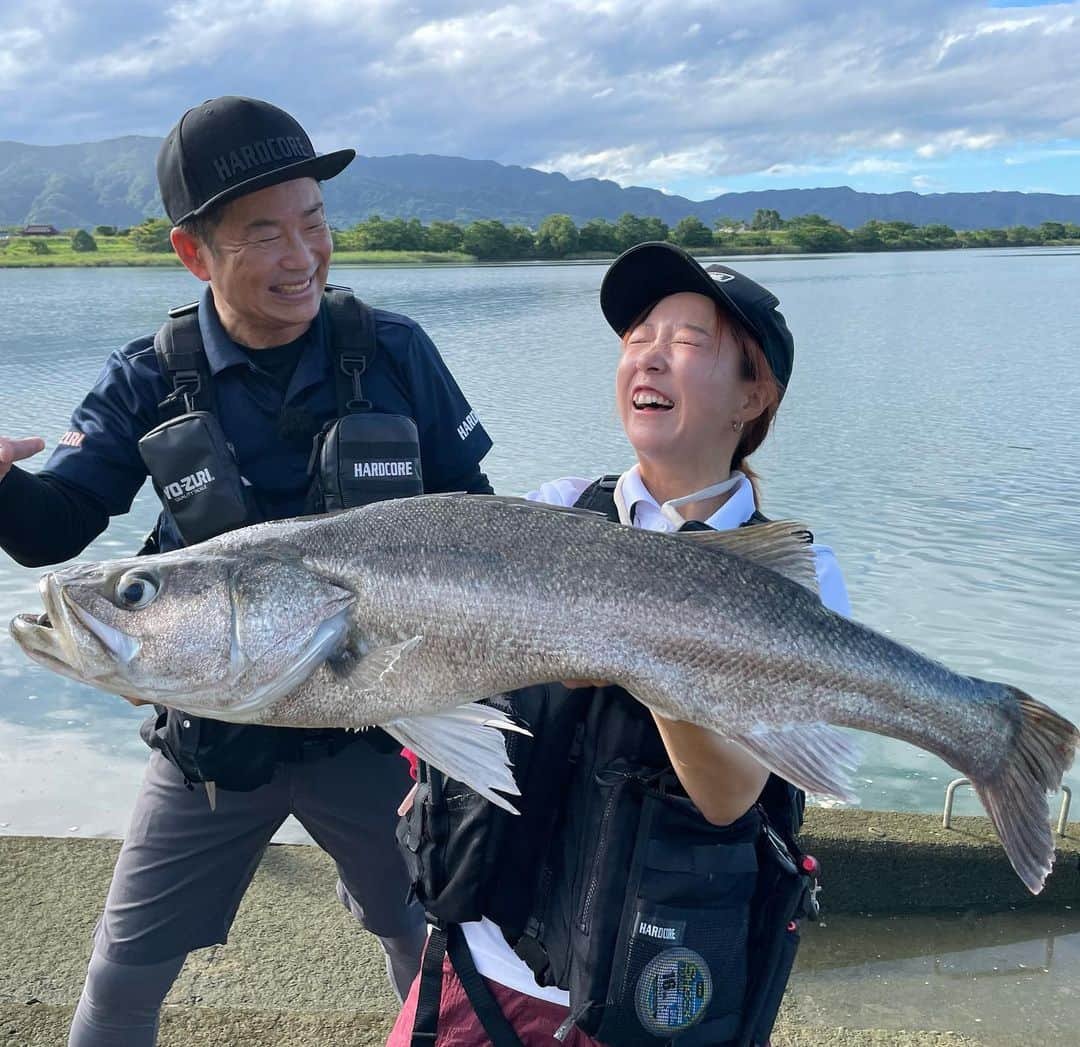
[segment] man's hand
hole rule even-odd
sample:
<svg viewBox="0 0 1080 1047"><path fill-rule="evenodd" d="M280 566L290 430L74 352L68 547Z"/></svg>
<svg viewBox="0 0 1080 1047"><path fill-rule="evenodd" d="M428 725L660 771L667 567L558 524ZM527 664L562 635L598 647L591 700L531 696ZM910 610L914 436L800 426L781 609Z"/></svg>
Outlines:
<svg viewBox="0 0 1080 1047"><path fill-rule="evenodd" d="M44 450L46 441L37 437L18 439L12 439L5 437L0 437L0 481L4 478L10 470L13 464L28 458Z"/></svg>

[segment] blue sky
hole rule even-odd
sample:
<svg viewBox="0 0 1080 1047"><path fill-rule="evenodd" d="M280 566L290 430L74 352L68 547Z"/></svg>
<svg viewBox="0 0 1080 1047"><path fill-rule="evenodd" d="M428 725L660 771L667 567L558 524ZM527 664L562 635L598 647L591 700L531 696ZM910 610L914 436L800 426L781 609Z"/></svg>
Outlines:
<svg viewBox="0 0 1080 1047"><path fill-rule="evenodd" d="M126 0L5 0L0 12L0 138L42 144L90 141L130 134L163 135L184 109L210 96L232 92L268 98L297 114L322 150L349 144L368 155L421 152L468 156L659 188L700 199L730 190L846 185L865 191L976 191L994 189L1080 193L1080 3L924 0L620 0L410 0Z"/></svg>

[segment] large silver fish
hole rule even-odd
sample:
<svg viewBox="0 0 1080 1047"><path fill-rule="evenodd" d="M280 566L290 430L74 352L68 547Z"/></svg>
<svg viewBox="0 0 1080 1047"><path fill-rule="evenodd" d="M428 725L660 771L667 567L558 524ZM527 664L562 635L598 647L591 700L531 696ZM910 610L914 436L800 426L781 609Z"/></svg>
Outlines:
<svg viewBox="0 0 1080 1047"><path fill-rule="evenodd" d="M1041 889L1055 856L1046 799L1072 761L1079 734L1071 723L1014 687L960 675L822 606L816 592L812 556L800 525L772 523L734 531L665 535L612 525L596 515L496 497L428 496L373 505L328 517L284 521L247 528L171 554L67 568L42 580L46 615L21 615L12 622L13 637L33 659L93 686L230 722L319 727L381 725L435 765L495 799L494 789L510 792L501 734L476 725L498 718L493 710L466 703L532 683L581 678L610 679L664 716L703 725L740 744L778 774L812 792L850 798L855 756L849 737L828 725L844 725L900 738L935 753L972 780L1018 874L1033 893Z"/></svg>

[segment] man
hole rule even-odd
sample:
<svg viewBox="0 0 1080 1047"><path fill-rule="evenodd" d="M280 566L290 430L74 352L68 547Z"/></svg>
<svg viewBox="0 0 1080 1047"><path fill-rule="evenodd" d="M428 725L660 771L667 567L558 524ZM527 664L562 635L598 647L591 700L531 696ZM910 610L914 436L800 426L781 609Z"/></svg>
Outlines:
<svg viewBox="0 0 1080 1047"><path fill-rule="evenodd" d="M202 373L187 356L188 370L171 368L152 337L139 338L112 355L44 469L34 476L13 464L44 449L41 439L0 439L0 546L24 565L37 566L73 557L129 506L149 471L138 442L168 414L207 406L242 477L246 521L301 515L309 506L312 438L341 415L338 373L347 363L338 346L342 300L367 317L349 296L323 297L332 248L319 183L338 174L355 156L353 149L316 156L307 134L290 115L263 101L224 96L187 111L166 139L158 156L158 178L176 255L206 286L189 327L203 343ZM155 1040L161 1003L191 949L225 941L234 914L272 834L291 812L337 862L341 903L382 942L393 987L402 996L416 972L424 938L423 912L405 903L409 883L394 841L395 805L409 784L402 760L346 733L239 727L161 710L142 730L153 750L97 932L87 978L71 1031L70 1047L149 1047ZM375 352L351 372L355 399L386 418L405 416L415 421L425 490L491 492L479 465L491 443L426 334L407 317L373 310ZM150 469L165 506L153 539L162 551L184 545L183 501L198 482L179 493ZM223 519L199 522L212 532L238 523ZM188 445L180 441L180 474Z"/></svg>

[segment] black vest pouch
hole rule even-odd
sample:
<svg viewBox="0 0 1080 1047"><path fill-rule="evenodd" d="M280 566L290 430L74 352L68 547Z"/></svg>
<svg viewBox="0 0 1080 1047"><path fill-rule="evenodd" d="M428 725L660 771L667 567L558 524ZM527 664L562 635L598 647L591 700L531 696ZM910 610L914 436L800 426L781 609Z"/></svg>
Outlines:
<svg viewBox="0 0 1080 1047"><path fill-rule="evenodd" d="M519 819L498 809L469 788L422 763L418 767L418 785L410 811L398 822L396 837L410 876L412 891L430 917L447 924L479 920L485 913L489 876L507 818ZM530 740L514 731L506 733L508 759L520 784L526 771ZM498 698L485 700L507 712L513 711L508 701Z"/></svg>
<svg viewBox="0 0 1080 1047"><path fill-rule="evenodd" d="M259 515L247 490L234 455L216 417L208 412L191 411L159 424L139 441L139 451L165 507L187 546L259 520Z"/></svg>
<svg viewBox="0 0 1080 1047"><path fill-rule="evenodd" d="M413 892L431 917L445 924L469 922L485 916L495 920L512 942L519 937L529 917L542 862L569 777L568 770L575 756L575 740L587 694L552 684L525 688L486 702L512 714L534 732L532 737L513 732L505 733L508 757L522 795L510 798L520 812L515 815L497 808L467 787L421 765L419 785L410 812L397 825L397 839L410 875Z"/></svg>
<svg viewBox="0 0 1080 1047"><path fill-rule="evenodd" d="M325 512L357 507L382 500L423 494L423 485L418 431L414 419L401 415L365 412L348 414L327 425L315 440L309 467L312 483L308 503L310 511Z"/></svg>
<svg viewBox="0 0 1080 1047"><path fill-rule="evenodd" d="M639 1047L668 1044L719 1044L735 1039L741 1025L747 986L752 902L758 879L757 837L761 826L756 810L724 828L708 825L669 772L645 779L613 764L597 775L602 794L606 793L599 833L579 891L581 906L571 937L572 962L569 988L578 1027L611 1047Z"/></svg>
<svg viewBox="0 0 1080 1047"><path fill-rule="evenodd" d="M758 838L759 875L753 903L750 931L751 969L740 1032L734 1043L739 1047L761 1047L768 1042L792 968L800 940L798 921L805 917L816 918L817 912L812 890L815 879L801 869L802 854L763 819L762 830Z"/></svg>
<svg viewBox="0 0 1080 1047"><path fill-rule="evenodd" d="M487 865L490 839L492 835L492 818L488 802L459 783L439 777L427 778L418 783L411 810L397 825L396 836L409 874L413 892L431 916L448 923L461 923L480 919L483 914L482 884Z"/></svg>
<svg viewBox="0 0 1080 1047"><path fill-rule="evenodd" d="M238 725L192 716L174 708L156 707L156 716L148 718L140 727L140 735L150 748L159 750L192 783L214 781L220 789L243 792L258 788L272 780L279 759L280 739L289 729L255 725Z"/></svg>

